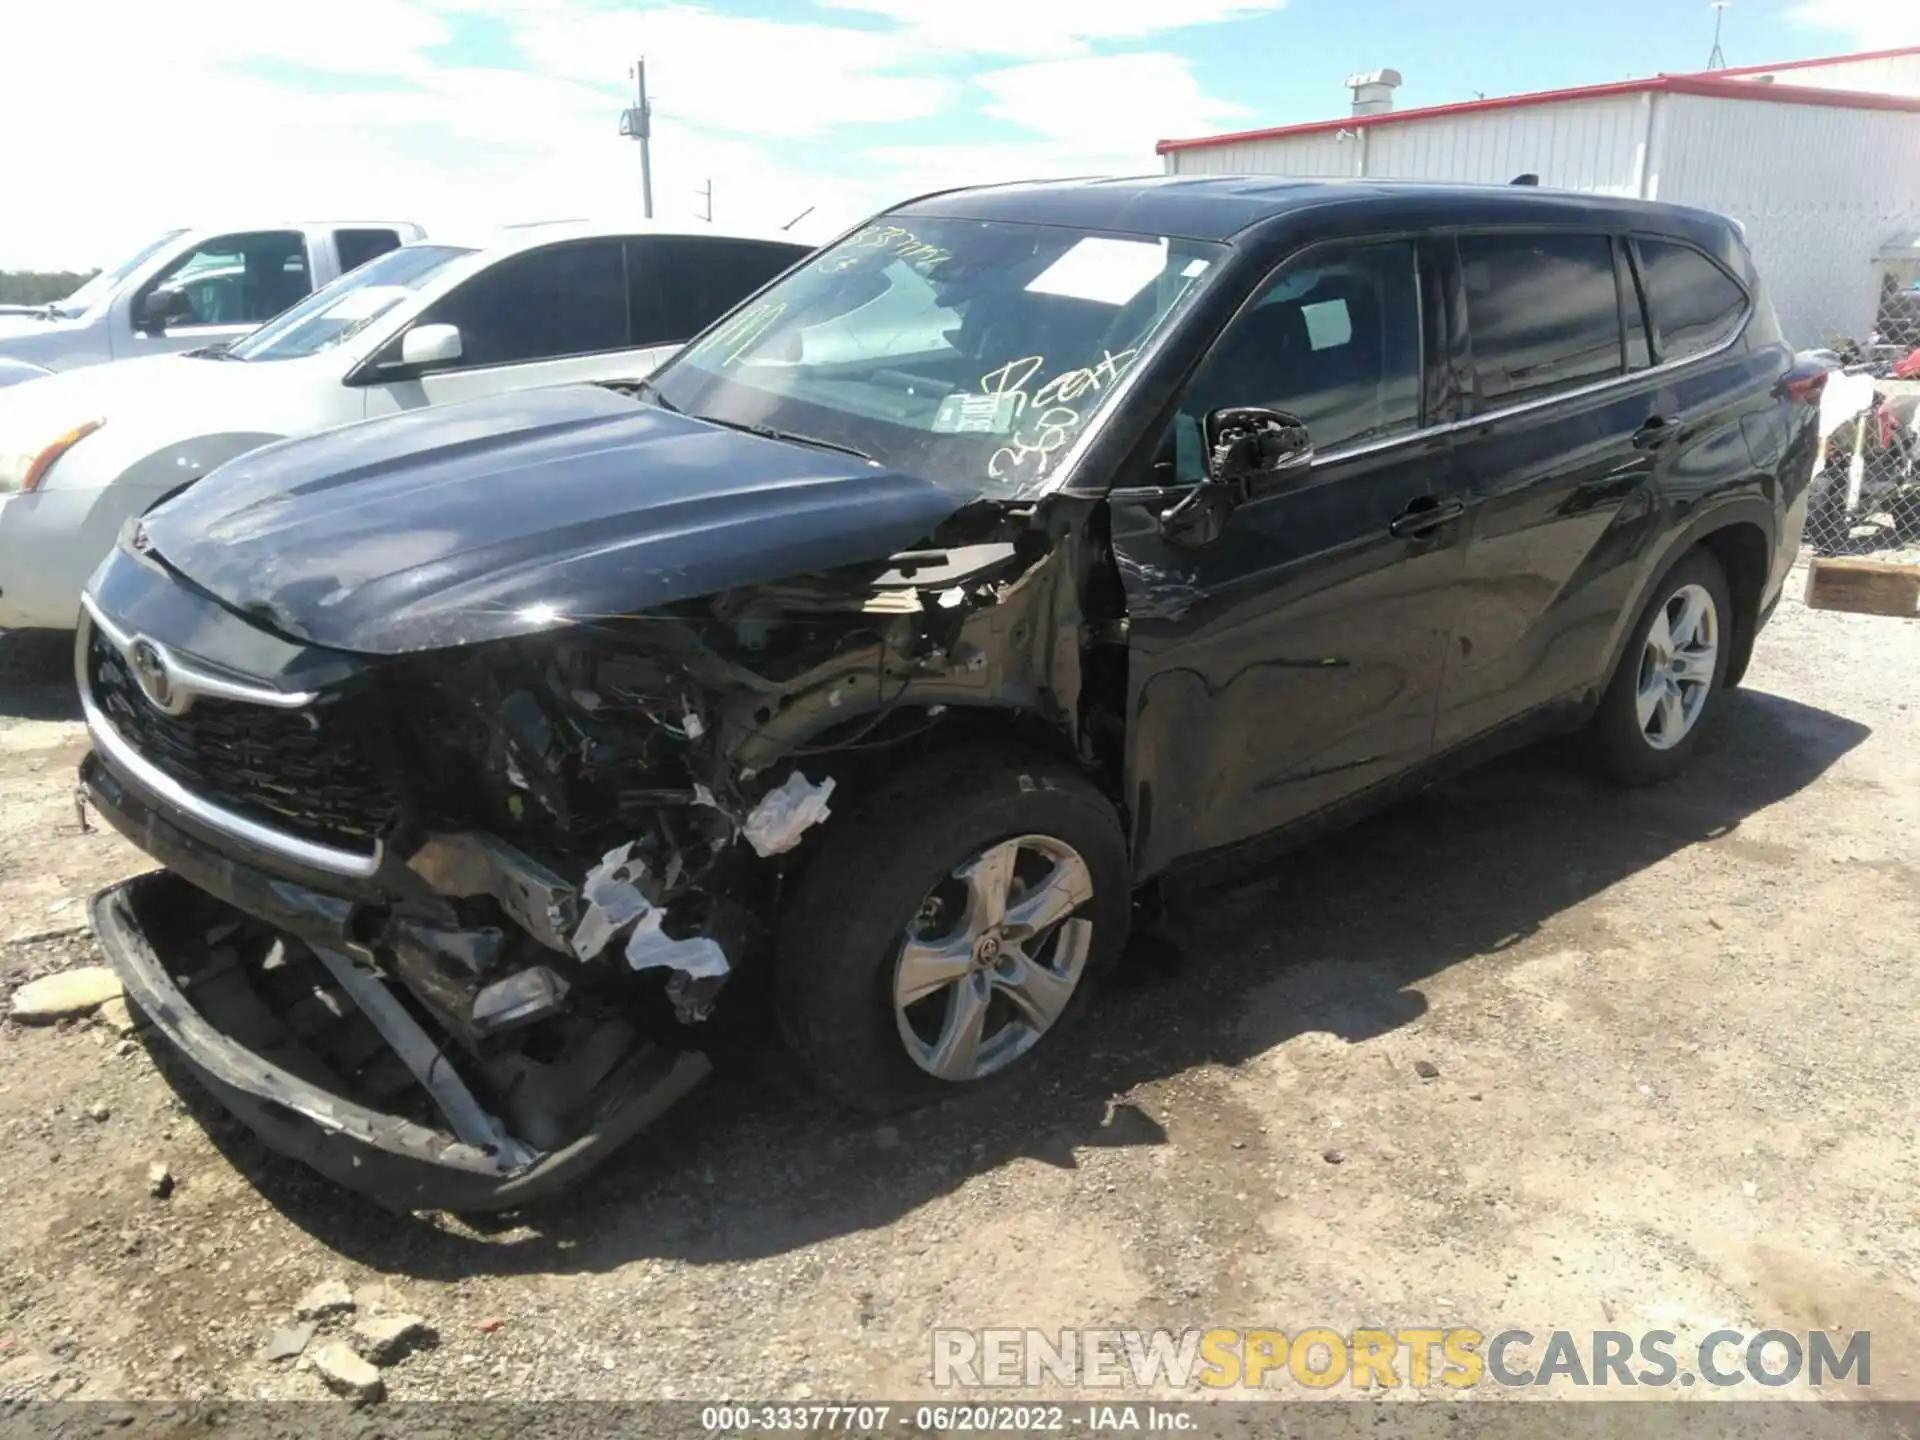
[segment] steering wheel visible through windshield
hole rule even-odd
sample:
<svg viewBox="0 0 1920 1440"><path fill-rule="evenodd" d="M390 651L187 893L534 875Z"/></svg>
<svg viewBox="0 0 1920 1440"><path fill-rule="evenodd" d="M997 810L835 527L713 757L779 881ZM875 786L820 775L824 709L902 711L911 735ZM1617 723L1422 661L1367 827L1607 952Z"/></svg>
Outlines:
<svg viewBox="0 0 1920 1440"><path fill-rule="evenodd" d="M983 494L1021 493L1036 487L1100 412L1157 329L1191 296L1223 252L1219 245L1161 236L1094 233L1064 227L898 215L874 223L821 253L713 328L654 376L649 389L671 408L726 424L776 430L859 450L889 467Z"/></svg>
<svg viewBox="0 0 1920 1440"><path fill-rule="evenodd" d="M267 361L304 358L343 343L419 291L451 262L474 252L469 249L444 245L418 244L393 249L333 281L230 346L224 358L248 361Z"/></svg>

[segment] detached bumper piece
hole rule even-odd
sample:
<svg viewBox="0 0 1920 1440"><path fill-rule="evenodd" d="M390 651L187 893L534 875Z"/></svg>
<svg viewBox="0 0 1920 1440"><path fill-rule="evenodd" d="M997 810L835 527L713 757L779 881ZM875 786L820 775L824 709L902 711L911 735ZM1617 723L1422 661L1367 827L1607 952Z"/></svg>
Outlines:
<svg viewBox="0 0 1920 1440"><path fill-rule="evenodd" d="M308 944L276 930L169 872L144 875L100 893L91 905L94 929L130 996L220 1101L272 1148L394 1209L476 1211L513 1208L551 1194L591 1169L692 1090L710 1070L706 1058L641 1041L607 1063L581 1102L589 1117L568 1139L545 1150L510 1132L461 1076L462 1057L349 945Z"/></svg>

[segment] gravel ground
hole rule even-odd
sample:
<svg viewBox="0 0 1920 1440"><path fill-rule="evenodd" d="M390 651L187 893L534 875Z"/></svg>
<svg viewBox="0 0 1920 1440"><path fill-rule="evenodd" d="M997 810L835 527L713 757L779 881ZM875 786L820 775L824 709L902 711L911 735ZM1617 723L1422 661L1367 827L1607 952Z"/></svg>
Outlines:
<svg viewBox="0 0 1920 1440"><path fill-rule="evenodd" d="M1790 598L1695 769L1673 786L1625 795L1596 786L1557 749L1515 756L1277 865L1259 881L1201 897L1181 963L1124 968L1083 1025L1024 1085L879 1125L833 1111L775 1053L741 1061L567 1200L499 1227L387 1215L263 1151L152 1048L97 1021L1 1030L0 1398L324 1397L313 1354L348 1321L328 1320L301 1360L272 1362L260 1352L309 1286L337 1277L371 1310L420 1314L438 1339L384 1372L389 1398L904 1398L927 1395L933 1327L1446 1326L1643 1330L1871 1329L1875 1399L1920 1399L1920 1228L1916 1228L1913 963L1920 897L1920 623L1807 611ZM110 832L80 830L70 791L84 736L51 649L0 636L0 991L97 956L83 925L85 897L143 862ZM153 1162L175 1179L168 1199L149 1194Z"/></svg>

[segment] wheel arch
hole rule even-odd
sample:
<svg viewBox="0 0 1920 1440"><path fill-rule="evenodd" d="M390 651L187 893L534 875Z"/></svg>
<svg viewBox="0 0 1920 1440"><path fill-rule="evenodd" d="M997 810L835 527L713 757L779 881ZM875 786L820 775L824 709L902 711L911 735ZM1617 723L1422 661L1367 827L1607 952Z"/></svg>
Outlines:
<svg viewBox="0 0 1920 1440"><path fill-rule="evenodd" d="M284 434L262 431L226 431L203 433L174 440L141 454L123 466L116 481L139 489L157 492L153 504L173 497L217 467L254 450L287 438Z"/></svg>
<svg viewBox="0 0 1920 1440"><path fill-rule="evenodd" d="M1742 519L1704 533L1692 548L1705 548L1715 555L1727 580L1733 608L1731 646L1724 684L1730 688L1740 683L1750 661L1757 635L1761 606L1771 565L1771 546L1768 535L1756 522Z"/></svg>
<svg viewBox="0 0 1920 1440"><path fill-rule="evenodd" d="M1759 497L1745 496L1711 507L1670 533L1663 544L1650 548L1639 569L1632 598L1616 618L1604 673L1597 679L1596 696L1610 683L1620 664L1628 642L1662 578L1685 555L1697 548L1709 549L1725 571L1734 605L1733 638L1726 684L1735 683L1744 672L1757 632L1761 604L1777 538L1772 506Z"/></svg>
<svg viewBox="0 0 1920 1440"><path fill-rule="evenodd" d="M833 773L843 804L849 812L860 808L867 796L892 784L901 773L938 762L950 752L961 749L1003 751L1013 765L1023 756L1046 758L1080 769L1115 809L1125 828L1126 818L1115 776L1093 757L1077 748L1071 733L1054 717L1028 706L981 703L947 704L928 725L900 741L865 752L834 750L834 734L855 730L872 718L873 711L851 713L846 722L807 748L819 752L817 761L804 753L781 758L779 768L794 767L810 773Z"/></svg>

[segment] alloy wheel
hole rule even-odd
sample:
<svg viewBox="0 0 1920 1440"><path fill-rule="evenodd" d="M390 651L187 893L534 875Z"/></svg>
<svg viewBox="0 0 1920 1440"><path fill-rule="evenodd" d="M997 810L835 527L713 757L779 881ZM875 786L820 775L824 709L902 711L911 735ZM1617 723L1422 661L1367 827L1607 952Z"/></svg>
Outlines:
<svg viewBox="0 0 1920 1440"><path fill-rule="evenodd" d="M1687 736L1700 718L1713 685L1720 635L1717 611L1712 595L1700 584L1681 586L1655 616L1641 656L1636 694L1636 711L1644 740L1655 750L1669 750Z"/></svg>
<svg viewBox="0 0 1920 1440"><path fill-rule="evenodd" d="M1090 869L1074 848L1052 837L1029 835L998 842L959 866L926 897L902 942L894 968L893 999L899 1036L915 1063L925 1072L952 1083L980 1079L1008 1065L1032 1048L1062 1016L1079 984L1093 941L1093 921L1075 915L1094 895Z"/></svg>

